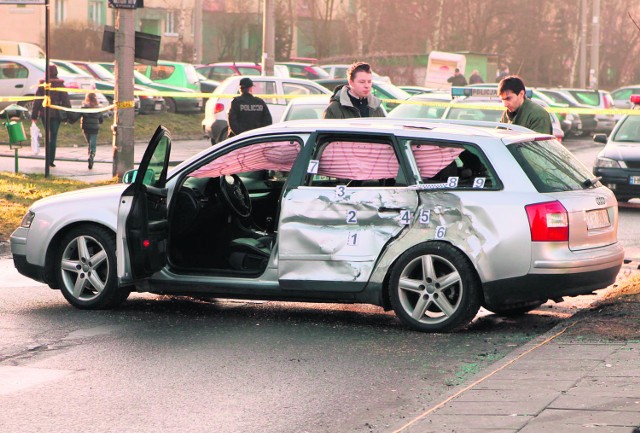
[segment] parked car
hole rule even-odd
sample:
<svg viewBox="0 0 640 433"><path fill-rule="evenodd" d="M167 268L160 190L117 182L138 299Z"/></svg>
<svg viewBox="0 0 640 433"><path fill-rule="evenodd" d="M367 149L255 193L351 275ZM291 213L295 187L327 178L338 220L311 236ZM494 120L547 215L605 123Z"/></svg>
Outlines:
<svg viewBox="0 0 640 433"><path fill-rule="evenodd" d="M169 85L177 87L188 88L198 92L207 93L213 92L220 82L214 80L210 80L198 73L194 65L188 63L162 60L158 60L157 65L137 64L133 67L144 76L155 82Z"/></svg>
<svg viewBox="0 0 640 433"><path fill-rule="evenodd" d="M201 75L213 80L222 81L227 78L235 75L256 76L261 75L262 69L260 64L252 62L217 62L212 64L197 66L196 69ZM287 66L275 64L274 67L274 76L286 78L290 76Z"/></svg>
<svg viewBox="0 0 640 433"><path fill-rule="evenodd" d="M329 78L327 72L317 65L309 63L291 62L277 62L276 66L280 65L284 66L288 69L290 78L299 78L312 80L325 79Z"/></svg>
<svg viewBox="0 0 640 433"><path fill-rule="evenodd" d="M609 137L605 134L596 134L593 142L605 144L604 148L598 153L593 169L593 173L602 179L602 183L611 189L619 201L626 201L632 198L640 198L640 116L626 115L618 121ZM637 104L640 104L640 95L630 97L636 109L640 108Z"/></svg>
<svg viewBox="0 0 640 433"><path fill-rule="evenodd" d="M608 91L587 89L577 89L557 88L556 90L572 98L578 103L587 105L596 109L608 109L613 108L613 99ZM601 132L608 133L612 131L616 121L613 115L607 114L595 113L595 117L598 123L595 132Z"/></svg>
<svg viewBox="0 0 640 433"><path fill-rule="evenodd" d="M625 86L614 90L611 92L611 96L613 103L614 107L618 109L630 109L634 107L634 104L630 102L631 96L635 94L640 94L640 85L636 84L636 85ZM619 120L624 116L616 114L613 118L617 121Z"/></svg>
<svg viewBox="0 0 640 433"><path fill-rule="evenodd" d="M541 101L544 106L554 109L554 113L560 122L561 128L565 134L569 133L576 136L582 135L578 132L582 126L580 118L572 113L565 112L564 109L570 108L567 103L557 101L535 88L527 88L526 90L530 99ZM468 88L480 88L495 89L497 95L498 83L480 83L466 86Z"/></svg>
<svg viewBox="0 0 640 433"><path fill-rule="evenodd" d="M189 95L197 92L191 89L180 87L172 86L152 81L144 75L135 70L133 70L134 84L149 87L163 94L164 101L168 112L173 113L189 113L202 111L203 103L202 99ZM111 63L99 63L113 73L114 65Z"/></svg>
<svg viewBox="0 0 640 433"><path fill-rule="evenodd" d="M450 92L431 92L429 93L422 93L411 96L408 100L408 103L399 105L389 112L388 117L395 118L409 118L432 119L438 119L442 117L447 107L452 101L452 97Z"/></svg>
<svg viewBox="0 0 640 433"><path fill-rule="evenodd" d="M571 128L570 135L577 137L584 136L589 136L598 130L598 121L595 114L584 113L580 113L575 115L579 120L579 124ZM556 89L539 88L537 90L557 103L565 103L569 108L592 109L593 107L578 102L570 96Z"/></svg>
<svg viewBox="0 0 640 433"><path fill-rule="evenodd" d="M331 64L327 65L320 65L320 67L327 72L328 76L327 78L338 79L343 79L347 78L347 71L350 66L349 64ZM373 79L387 83L391 83L391 79L387 76L382 76L378 74L372 70L372 75Z"/></svg>
<svg viewBox="0 0 640 433"><path fill-rule="evenodd" d="M0 56L18 56L45 59L45 54L43 50L37 45L32 43L26 42L4 40L0 40Z"/></svg>
<svg viewBox="0 0 640 433"><path fill-rule="evenodd" d="M71 62L62 60L52 59L49 61L57 66L59 75L61 74L75 74L79 76L84 76L85 79L91 79L92 83L90 88L95 89L96 91L96 97L100 106L106 106L111 105L113 98L111 93L111 101L105 94L99 91L114 91L115 87L112 83L105 81L97 80L91 75ZM86 93L69 93L69 97L73 108L80 108L85 98ZM136 112L139 112L140 104L139 98L134 96L134 108ZM108 111L106 115L110 116L114 112ZM64 85L67 86L66 80ZM87 86L82 87L87 89Z"/></svg>
<svg viewBox="0 0 640 433"><path fill-rule="evenodd" d="M310 95L331 94L327 89L312 81L301 79L276 77L272 76L251 76L254 86L253 95L281 95L276 97L263 98L267 104L273 119L280 119L291 97ZM239 94L239 82L244 76L232 76L223 81L212 94L205 106L205 116L202 122L203 135L210 139L211 143L215 144L227 138L228 126L228 112L232 99L229 95Z"/></svg>
<svg viewBox="0 0 640 433"><path fill-rule="evenodd" d="M330 102L330 95L323 94L322 95L291 99L287 105L280 119L281 122L293 120L314 119L322 119L324 111L328 106Z"/></svg>
<svg viewBox="0 0 640 433"><path fill-rule="evenodd" d="M468 325L481 306L499 314L524 313L551 299L590 293L614 283L625 256L617 237L618 209L615 197L557 140L519 127L471 126L446 122L378 118L285 122L246 132L197 154L169 171L171 140L169 132L159 126L137 170L124 174L125 183L69 192L34 202L11 237L11 250L17 271L58 290L73 307L90 310L114 307L125 301L131 291L233 298L376 304L391 310L411 329L430 332L451 331Z"/></svg>
<svg viewBox="0 0 640 433"><path fill-rule="evenodd" d="M45 77L45 59L15 56L0 56L0 94L3 96L11 96L15 97L26 96L34 96L40 83ZM64 68L59 68L58 77L63 80L65 87L73 89L96 90L95 79L87 75L75 73ZM84 93L79 93L69 92L69 96L72 107L79 109L84 99ZM31 110L34 101L30 100L19 103L30 110ZM99 101L104 105L108 105L107 99L99 96ZM0 108L9 104L0 102Z"/></svg>
<svg viewBox="0 0 640 433"><path fill-rule="evenodd" d="M372 85L371 94L383 100L382 105L385 110L389 111L399 105L397 102L385 101L386 100L404 100L409 99L410 95L396 86L392 84L376 80L372 80ZM347 85L349 80L345 79L319 79L315 81L333 92L337 86Z"/></svg>
<svg viewBox="0 0 640 433"><path fill-rule="evenodd" d="M153 114L160 113L166 110L165 100L159 95L158 91L149 87L137 84L134 84L135 97L139 99L139 108L138 112L141 114ZM72 61L73 64L90 74L96 78L96 85L99 90L101 86L106 90L110 86L101 83L115 83L115 75L103 66L97 63L90 62ZM114 94L104 93L111 104L114 99ZM116 87L112 84L112 90Z"/></svg>
<svg viewBox="0 0 640 433"><path fill-rule="evenodd" d="M218 62L196 67L197 72L209 79L221 81L231 76L237 75L254 76L261 75L261 65L254 62Z"/></svg>

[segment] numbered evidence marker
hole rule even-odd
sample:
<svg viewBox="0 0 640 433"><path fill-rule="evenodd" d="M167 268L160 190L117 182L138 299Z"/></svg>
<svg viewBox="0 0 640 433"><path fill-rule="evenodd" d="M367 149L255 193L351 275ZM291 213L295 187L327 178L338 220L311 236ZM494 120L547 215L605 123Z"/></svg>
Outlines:
<svg viewBox="0 0 640 433"><path fill-rule="evenodd" d="M351 224L356 224L358 223L357 218L357 212L354 210L349 210L348 212L347 210L346 223Z"/></svg>
<svg viewBox="0 0 640 433"><path fill-rule="evenodd" d="M411 211L406 209L404 209L400 211L400 223L404 225L409 225L411 222L412 218Z"/></svg>
<svg viewBox="0 0 640 433"><path fill-rule="evenodd" d="M319 160L310 160L309 163L307 173L314 174L318 174Z"/></svg>
<svg viewBox="0 0 640 433"><path fill-rule="evenodd" d="M350 246L356 246L358 242L358 232L349 232L348 234L347 245Z"/></svg>
<svg viewBox="0 0 640 433"><path fill-rule="evenodd" d="M452 177L448 177L446 185L449 188L455 188L458 186L459 178L460 177L454 176L450 176Z"/></svg>
<svg viewBox="0 0 640 433"><path fill-rule="evenodd" d="M425 209L421 209L419 215L418 219L421 224L429 224L430 222L430 210Z"/></svg>
<svg viewBox="0 0 640 433"><path fill-rule="evenodd" d="M340 199L346 197L347 187L346 185L337 185L336 188L335 194L336 198Z"/></svg>
<svg viewBox="0 0 640 433"><path fill-rule="evenodd" d="M446 227L444 226L437 226L435 232L435 239L444 239L446 234Z"/></svg>
<svg viewBox="0 0 640 433"><path fill-rule="evenodd" d="M480 189L484 188L486 179L485 177L476 177L478 178L474 178L473 187L473 188L477 188Z"/></svg>

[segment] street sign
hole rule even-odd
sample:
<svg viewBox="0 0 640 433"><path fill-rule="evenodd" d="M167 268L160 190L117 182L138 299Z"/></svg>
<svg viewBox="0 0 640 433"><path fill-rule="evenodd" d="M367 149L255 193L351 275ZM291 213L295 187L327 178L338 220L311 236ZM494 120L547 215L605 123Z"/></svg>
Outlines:
<svg viewBox="0 0 640 433"><path fill-rule="evenodd" d="M108 0L110 7L124 9L134 9L143 7L143 0Z"/></svg>

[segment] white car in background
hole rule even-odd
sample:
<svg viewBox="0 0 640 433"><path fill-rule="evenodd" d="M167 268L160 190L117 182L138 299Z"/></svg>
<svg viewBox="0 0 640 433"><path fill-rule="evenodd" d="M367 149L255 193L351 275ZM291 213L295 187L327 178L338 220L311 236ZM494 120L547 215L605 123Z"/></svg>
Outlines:
<svg viewBox="0 0 640 433"><path fill-rule="evenodd" d="M254 84L253 94L257 96L264 95L271 95L263 98L267 105L274 122L279 120L292 97L313 95L332 94L329 90L322 86L309 80L292 78L269 76L250 76ZM234 95L239 95L239 82L245 76L231 76L223 81L211 95L205 106L205 116L201 123L204 136L210 139L211 143L215 144L227 138L228 126L228 112Z"/></svg>

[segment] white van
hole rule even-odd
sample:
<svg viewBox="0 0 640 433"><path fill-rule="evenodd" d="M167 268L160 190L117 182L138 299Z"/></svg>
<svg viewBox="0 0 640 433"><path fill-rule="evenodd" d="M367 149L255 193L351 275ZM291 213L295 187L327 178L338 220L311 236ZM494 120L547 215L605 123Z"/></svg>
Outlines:
<svg viewBox="0 0 640 433"><path fill-rule="evenodd" d="M32 57L45 59L45 55L44 51L37 45L32 43L24 42L12 41L0 40L0 55L7 56L12 55L10 56Z"/></svg>

